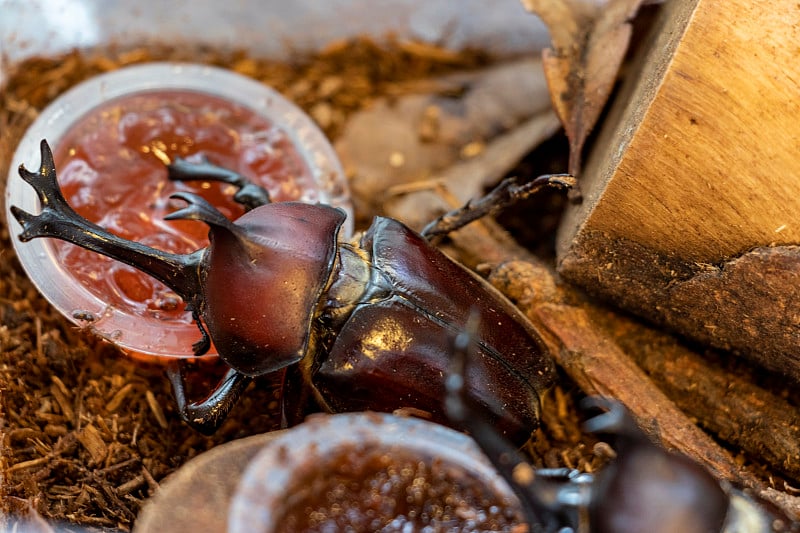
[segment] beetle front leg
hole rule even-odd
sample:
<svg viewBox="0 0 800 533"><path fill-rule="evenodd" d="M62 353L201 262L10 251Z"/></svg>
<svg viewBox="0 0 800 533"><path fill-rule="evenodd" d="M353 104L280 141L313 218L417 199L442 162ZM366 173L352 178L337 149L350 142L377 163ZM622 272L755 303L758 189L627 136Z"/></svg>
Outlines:
<svg viewBox="0 0 800 533"><path fill-rule="evenodd" d="M185 361L178 361L167 367L167 375L173 387L174 396L182 419L189 425L203 434L211 435L218 429L253 378L244 375L231 368L225 374L217 385L207 397L197 402L187 402L185 391Z"/></svg>
<svg viewBox="0 0 800 533"><path fill-rule="evenodd" d="M283 377L281 396L281 428L289 428L299 424L312 412L312 408L319 407L315 401L311 386L308 381L303 375L299 365L292 365L285 369Z"/></svg>
<svg viewBox="0 0 800 533"><path fill-rule="evenodd" d="M540 176L531 182L522 185L518 185L515 178L507 178L502 181L491 191L483 197L469 202L462 207L447 213L432 221L421 231L421 235L432 242L483 217L497 212L501 209L531 196L546 186L550 186L562 188L572 188L576 182L575 178L568 174L553 174Z"/></svg>
<svg viewBox="0 0 800 533"><path fill-rule="evenodd" d="M271 201L267 190L232 170L210 163L206 157L202 156L200 161L196 163L177 157L167 166L169 179L176 181L193 181L198 180L223 182L239 188L233 198L238 203L244 206L248 211L269 203Z"/></svg>

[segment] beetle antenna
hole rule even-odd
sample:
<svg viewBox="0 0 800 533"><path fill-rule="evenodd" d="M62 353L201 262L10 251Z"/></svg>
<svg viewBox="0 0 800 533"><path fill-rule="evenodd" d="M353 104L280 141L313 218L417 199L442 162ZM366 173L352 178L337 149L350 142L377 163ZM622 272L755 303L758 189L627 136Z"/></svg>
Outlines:
<svg viewBox="0 0 800 533"><path fill-rule="evenodd" d="M541 501L537 493L547 481L538 479L536 472L519 450L497 432L494 428L481 414L478 408L471 403L466 393L466 380L468 361L470 350L475 344L475 333L478 329L479 313L473 309L470 313L465 329L458 334L453 341L453 355L449 372L445 379L445 412L454 423L469 431L472 437L519 498L525 516L533 533L547 533L559 531L558 516Z"/></svg>
<svg viewBox="0 0 800 533"><path fill-rule="evenodd" d="M33 187L39 198L41 206L40 214L34 215L12 205L10 210L23 229L19 239L26 242L36 238L48 237L60 239L123 262L140 270L164 283L171 288L189 304L193 304L200 291L199 265L204 250L188 254L177 254L165 252L122 238L87 220L73 210L64 197L58 184L52 152L46 140L42 140L40 145L41 161L39 170L33 173L20 164L19 174L22 179Z"/></svg>

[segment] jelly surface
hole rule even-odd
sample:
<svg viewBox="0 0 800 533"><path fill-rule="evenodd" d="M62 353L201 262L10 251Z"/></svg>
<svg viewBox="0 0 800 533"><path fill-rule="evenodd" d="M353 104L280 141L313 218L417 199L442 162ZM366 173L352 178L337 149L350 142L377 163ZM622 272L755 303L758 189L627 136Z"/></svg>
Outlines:
<svg viewBox="0 0 800 533"><path fill-rule="evenodd" d="M231 199L236 189L229 185L206 181L174 182L168 181L166 164L178 155L192 161L204 156L213 163L236 171L265 187L274 201L300 200L317 201L318 193L311 172L287 133L276 127L266 118L245 106L204 93L170 90L137 93L107 102L78 120L58 144L54 154L59 181L66 199L79 214L119 236L168 252L189 253L207 245L207 226L197 221L164 221L165 215L185 205L182 201L168 199L176 191L192 191L202 196L229 218L235 219L245 211ZM53 244L59 262L88 290L107 304L131 314L177 323L192 324L192 318L179 297L166 286L129 266L59 240ZM187 328L188 345L197 340L197 329Z"/></svg>
<svg viewBox="0 0 800 533"><path fill-rule="evenodd" d="M276 522L284 532L372 531L386 532L427 531L467 532L502 531L510 532L523 530L521 514L518 506L498 494L475 475L444 459L421 456L402 450L389 451L370 446L353 446L341 450L322 461L313 461L305 473L295 478L286 492L285 508L277 513Z"/></svg>

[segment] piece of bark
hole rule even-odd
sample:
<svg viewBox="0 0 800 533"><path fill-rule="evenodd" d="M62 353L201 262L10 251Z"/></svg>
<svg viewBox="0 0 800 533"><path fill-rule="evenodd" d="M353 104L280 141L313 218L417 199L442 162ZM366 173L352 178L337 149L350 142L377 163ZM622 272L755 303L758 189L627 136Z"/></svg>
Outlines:
<svg viewBox="0 0 800 533"><path fill-rule="evenodd" d="M737 464L733 457L693 423L670 399L655 387L643 371L609 338L601 334L583 309L571 305L543 304L535 309L535 316L558 340L556 349L552 352L557 362L587 394L596 394L620 400L631 412L641 428L668 449L676 450L704 466L717 478L751 490L759 497L778 507L794 520L800 519L800 499L776 491Z"/></svg>
<svg viewBox="0 0 800 533"><path fill-rule="evenodd" d="M567 280L620 307L702 343L745 355L770 369L783 372L800 385L800 317L797 312L800 254L790 251L800 243L800 225L796 223L800 200L797 189L800 161L796 156L800 127L800 65L796 56L800 27L800 13L795 2L758 0L674 0L665 3L648 46L642 47L595 141L581 180L584 203L568 207L558 232L559 273ZM769 248L783 247L768 258Z"/></svg>
<svg viewBox="0 0 800 533"><path fill-rule="evenodd" d="M522 4L541 18L550 30L552 46L543 51L543 66L550 90L552 103L560 118L570 142L569 172L576 176L580 173L581 153L586 139L597 121L614 85L620 66L628 48L632 32L630 21L636 13L642 0L616 0L588 2L577 0L522 0Z"/></svg>
<svg viewBox="0 0 800 533"><path fill-rule="evenodd" d="M800 357L796 354L800 343L800 313L796 304L800 299L800 246L787 245L756 248L722 262L714 264L681 260L625 238L612 238L604 232L586 232L575 241L575 245L561 259L559 270L567 280L585 288L587 292L705 344L747 357L768 369L782 373L800 385Z"/></svg>
<svg viewBox="0 0 800 533"><path fill-rule="evenodd" d="M675 337L656 330L609 310L595 307L587 309L594 322L613 338L618 345L648 374L675 404L708 431L724 441L734 445L750 456L765 462L782 472L796 482L800 482L800 411L785 398L791 392L783 387L773 393L754 383L755 376L740 364L731 369L721 366L723 355L708 353L701 355L684 346Z"/></svg>
<svg viewBox="0 0 800 533"><path fill-rule="evenodd" d="M741 470L730 455L719 447L708 435L703 432L659 390L653 386L646 374L610 339L602 335L583 309L574 306L557 304L542 304L533 310L535 321L545 326L555 339L551 341L552 351L556 361L587 394L597 394L619 400L629 409L640 426L653 438L669 449L677 450L701 463L718 478L731 481L739 485L751 487L759 485L756 480Z"/></svg>
<svg viewBox="0 0 800 533"><path fill-rule="evenodd" d="M612 310L587 302L582 294L567 285L557 284L551 269L543 265L512 260L495 269L490 276L491 283L510 298L525 312L532 312L537 306L548 303L568 303L579 306L587 312L596 326L618 344L682 410L708 430L752 457L765 462L796 480L800 478L800 413L793 402L798 402L796 391L794 401L787 398L793 393L785 383L780 390L768 390L753 383L752 370L740 368L733 372L721 364L721 356L709 354L704 356L688 348L672 335Z"/></svg>
<svg viewBox="0 0 800 533"><path fill-rule="evenodd" d="M642 340L641 335L650 335L668 344L669 335L646 327L607 311L602 322L594 319L601 311L572 288L556 284L552 270L543 265L512 261L495 270L490 277L492 284L511 299L542 330L559 364L587 394L599 393L619 399L629 407L645 429L658 434L668 447L679 450L707 467L719 477L751 489L762 498L796 519L800 516L800 503L797 498L769 487L744 470L722 449L690 421L702 415L701 424L711 424L714 428L734 427L739 421L739 413L728 408L735 404L748 403L750 416L760 420L760 431L726 435L752 457L766 461L795 453L797 441L790 437L796 430L796 410L784 400L737 377L715 369L696 354L697 373L709 378L696 385L692 399L681 402L679 410L625 352ZM609 332L609 324L621 322L628 328L644 330L638 338L622 331L620 327L610 328L616 335ZM630 340L623 351L615 340L623 337ZM776 469L786 468L783 460L777 460ZM681 352L664 351L664 359ZM771 419L771 415L782 411L784 415ZM661 382L666 376L655 374L655 378ZM774 446L770 452L764 453L765 446ZM788 442L779 438L787 435ZM764 402L770 406L766 408L759 402Z"/></svg>

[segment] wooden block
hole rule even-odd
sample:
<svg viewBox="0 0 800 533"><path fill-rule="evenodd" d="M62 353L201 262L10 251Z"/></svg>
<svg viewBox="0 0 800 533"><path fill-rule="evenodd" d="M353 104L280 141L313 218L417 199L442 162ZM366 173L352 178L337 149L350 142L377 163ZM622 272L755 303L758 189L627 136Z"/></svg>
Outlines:
<svg viewBox="0 0 800 533"><path fill-rule="evenodd" d="M559 233L559 270L563 277L616 304L695 339L748 356L800 382L800 247L800 193L800 6L785 0L672 0L666 4L653 36L630 81L617 98L581 177L585 201L569 210Z"/></svg>

